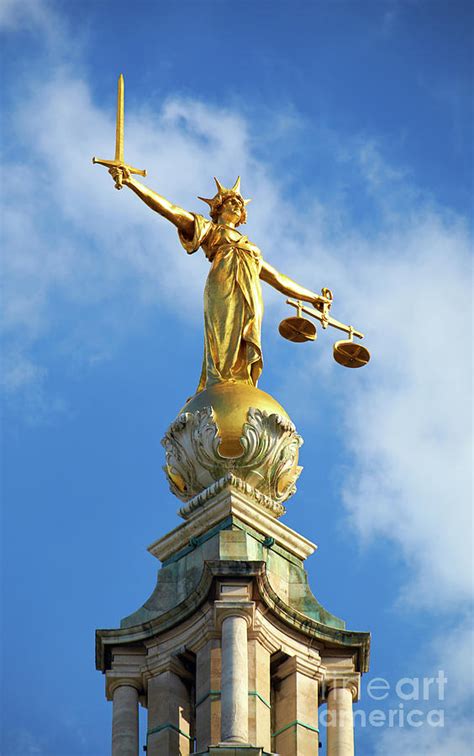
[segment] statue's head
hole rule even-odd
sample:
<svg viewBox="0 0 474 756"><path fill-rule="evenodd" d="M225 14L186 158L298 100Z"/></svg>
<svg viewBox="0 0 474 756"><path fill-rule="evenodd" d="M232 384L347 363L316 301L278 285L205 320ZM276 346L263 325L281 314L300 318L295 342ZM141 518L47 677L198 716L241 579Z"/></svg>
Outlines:
<svg viewBox="0 0 474 756"><path fill-rule="evenodd" d="M217 194L211 199L200 197L199 198L210 206L210 216L213 221L217 222L225 206L232 208L236 215L240 212L240 219L235 221L235 226L246 223L247 217L246 205L250 202L250 199L244 199L240 193L240 177L238 177L234 185L231 189L226 188L215 178L217 189Z"/></svg>

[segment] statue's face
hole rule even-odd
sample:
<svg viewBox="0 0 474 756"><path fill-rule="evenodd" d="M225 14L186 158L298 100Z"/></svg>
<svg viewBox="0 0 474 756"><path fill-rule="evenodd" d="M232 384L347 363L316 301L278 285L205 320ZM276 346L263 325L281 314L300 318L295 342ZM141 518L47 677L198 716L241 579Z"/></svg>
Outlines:
<svg viewBox="0 0 474 756"><path fill-rule="evenodd" d="M224 222L237 224L240 222L242 209L240 201L235 197L231 196L226 199L220 211L220 217Z"/></svg>

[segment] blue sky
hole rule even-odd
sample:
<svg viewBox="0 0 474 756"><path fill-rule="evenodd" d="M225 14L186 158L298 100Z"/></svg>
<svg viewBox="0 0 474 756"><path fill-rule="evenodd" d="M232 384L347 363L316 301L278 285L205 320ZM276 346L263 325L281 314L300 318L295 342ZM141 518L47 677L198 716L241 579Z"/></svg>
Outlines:
<svg viewBox="0 0 474 756"><path fill-rule="evenodd" d="M366 370L345 372L333 362L331 333L304 347L282 341L276 325L288 313L282 297L265 287L264 370L260 386L282 401L304 439L301 480L284 521L320 545L307 567L316 597L351 628L373 631L372 663L360 706L363 711L420 708L423 726L357 727L358 751L366 756L470 754L468 714L471 579L470 514L470 282L472 239L472 8L468 2L214 2L186 3L62 2L4 0L0 10L3 52L2 196L3 270L3 632L2 753L99 756L108 751L111 711L94 663L94 628L115 626L149 597L158 565L144 548L178 523L176 502L166 488L160 438L198 381L202 343L202 294L208 263L197 255L189 259L178 246L175 232L127 191L117 193L104 169L90 164L91 155L113 156L115 81L122 70L126 85L125 157L149 171L148 184L188 210L205 212L196 195L211 196L213 174L229 185L241 174L243 194L253 198L245 231L272 264L310 288L332 287L335 295L334 315L363 329L374 359ZM434 677L441 669L448 677L445 700L405 701L394 689L386 700L375 702L366 691L368 680ZM428 712L443 709L444 727L430 725Z"/></svg>

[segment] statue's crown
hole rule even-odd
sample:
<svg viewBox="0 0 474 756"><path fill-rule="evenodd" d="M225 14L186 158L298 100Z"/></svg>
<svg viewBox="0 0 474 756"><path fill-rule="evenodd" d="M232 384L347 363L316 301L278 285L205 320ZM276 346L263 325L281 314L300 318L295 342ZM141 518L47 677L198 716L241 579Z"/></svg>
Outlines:
<svg viewBox="0 0 474 756"><path fill-rule="evenodd" d="M240 176L239 176L232 188L225 188L215 176L214 178L217 188L217 194L212 198L197 197L201 200L207 203L210 208L210 216L212 220L217 221L220 209L227 198L231 196L236 197L240 202L242 206L242 210L240 223L245 223L247 218L246 205L252 200L248 199L244 199L240 192Z"/></svg>

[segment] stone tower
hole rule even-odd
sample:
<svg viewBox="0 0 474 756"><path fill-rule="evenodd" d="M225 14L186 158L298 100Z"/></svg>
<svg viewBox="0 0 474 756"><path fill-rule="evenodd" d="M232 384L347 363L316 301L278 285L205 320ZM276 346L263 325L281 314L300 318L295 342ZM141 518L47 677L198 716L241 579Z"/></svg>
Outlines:
<svg viewBox="0 0 474 756"><path fill-rule="evenodd" d="M184 503L178 512L183 522L148 548L161 563L155 590L141 608L121 621L120 628L96 631L96 667L105 674L107 699L113 701L112 756L138 756L138 704L145 706L148 712L146 752L150 756L175 756L188 754L309 756L319 752L318 708L327 704L327 756L351 756L354 752L352 705L359 695L360 675L368 670L370 634L346 630L344 622L326 611L311 593L303 563L315 550L314 544L279 521L299 474L298 449L302 442L284 409L270 396L248 384L220 383L199 393L186 405L165 434L166 471L172 492Z"/></svg>

